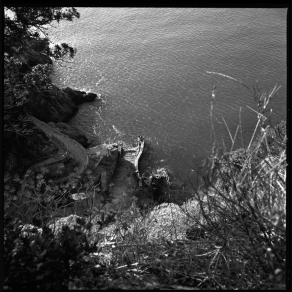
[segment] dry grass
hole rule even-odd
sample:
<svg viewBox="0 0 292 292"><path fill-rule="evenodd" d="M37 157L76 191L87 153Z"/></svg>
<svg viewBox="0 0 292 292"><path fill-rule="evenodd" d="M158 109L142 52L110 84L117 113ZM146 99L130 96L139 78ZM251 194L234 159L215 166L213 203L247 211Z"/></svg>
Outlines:
<svg viewBox="0 0 292 292"><path fill-rule="evenodd" d="M158 287L180 285L199 289L206 288L229 289L285 289L286 239L286 134L276 135L270 135L270 129L275 130L273 126L267 124L268 103L278 90L280 86L276 86L268 93L260 93L255 90L249 92L254 92L258 107L255 111L258 119L247 147L239 150L233 151L236 140L242 132L241 119L233 135L223 117L231 143L231 149L220 157L214 144L212 159L212 167L204 178L204 183L193 195L193 199L181 206L188 218L187 222L192 240L185 238L176 241L172 237L149 242L147 234L143 233L143 224L136 224L136 229L116 241L117 238L110 243L114 246L111 250L113 257L113 265L121 274L126 273L133 276L132 281L137 277L137 272L146 282L151 280ZM259 127L263 127L263 131L256 135ZM178 216L174 212L172 220L177 220ZM214 113L210 113L211 121ZM142 218L140 222L146 219Z"/></svg>

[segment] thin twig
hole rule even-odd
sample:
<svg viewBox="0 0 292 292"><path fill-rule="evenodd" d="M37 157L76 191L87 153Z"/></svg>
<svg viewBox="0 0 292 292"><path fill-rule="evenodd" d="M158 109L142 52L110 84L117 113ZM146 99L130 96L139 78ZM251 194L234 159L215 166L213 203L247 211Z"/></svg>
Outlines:
<svg viewBox="0 0 292 292"><path fill-rule="evenodd" d="M241 137L241 147L244 147L243 133L242 128L242 124L241 115L242 107L240 107L239 112L239 122Z"/></svg>
<svg viewBox="0 0 292 292"><path fill-rule="evenodd" d="M249 150L254 138L256 132L261 121L261 119L258 119L256 126L252 135L251 139L247 148L247 150Z"/></svg>
<svg viewBox="0 0 292 292"><path fill-rule="evenodd" d="M229 136L230 139L233 144L234 142L232 136L232 135L228 126L223 116L222 115L222 119L228 132Z"/></svg>
<svg viewBox="0 0 292 292"><path fill-rule="evenodd" d="M232 151L234 146L238 131L239 127L239 124L236 129L236 131L234 135L232 145L230 151Z"/></svg>

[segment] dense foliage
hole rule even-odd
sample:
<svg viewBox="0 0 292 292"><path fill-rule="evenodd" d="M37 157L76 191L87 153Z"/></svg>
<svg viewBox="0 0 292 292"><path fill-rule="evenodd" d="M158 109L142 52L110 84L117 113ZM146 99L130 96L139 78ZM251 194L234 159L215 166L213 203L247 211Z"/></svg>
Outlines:
<svg viewBox="0 0 292 292"><path fill-rule="evenodd" d="M34 49L48 56L51 56L57 59L61 58L69 53L73 58L74 54L74 49L66 43L60 45L56 45L52 48L48 47L49 40L46 36L46 26L50 25L54 21L59 22L63 20L71 21L75 18L79 18L80 15L75 8L49 7L5 7L4 32L4 51L9 57L17 55L17 56L24 55L29 52L30 49Z"/></svg>
<svg viewBox="0 0 292 292"><path fill-rule="evenodd" d="M71 21L75 18L79 18L79 14L75 8L69 8L65 9L60 7L51 8L23 7L5 7L4 14L4 71L4 86L5 106L22 106L28 99L32 91L38 91L51 85L49 76L50 72L51 57L56 60L61 59L68 55L73 58L75 52L73 48L66 43L51 45L46 33L47 26L56 21L67 20Z"/></svg>
<svg viewBox="0 0 292 292"><path fill-rule="evenodd" d="M75 8L69 8L65 9L60 7L52 8L13 7L12 7L5 7L4 32L4 53L5 57L4 64L4 81L5 105L19 106L26 102L32 90L40 90L51 85L49 77L51 60L50 57L56 60L61 59L68 55L73 58L75 50L66 43L51 45L46 33L47 26L56 21L67 20L71 21L75 18L79 18L79 14Z"/></svg>
<svg viewBox="0 0 292 292"><path fill-rule="evenodd" d="M62 230L61 234L55 235L51 229L45 227L40 232L36 227L23 225L17 220L5 219L5 226L4 241L5 239L4 252L5 256L4 261L5 270L4 285L4 289L67 289L70 283L83 272L87 265L86 255L92 250L85 236L84 232L77 228L70 230L66 225Z"/></svg>

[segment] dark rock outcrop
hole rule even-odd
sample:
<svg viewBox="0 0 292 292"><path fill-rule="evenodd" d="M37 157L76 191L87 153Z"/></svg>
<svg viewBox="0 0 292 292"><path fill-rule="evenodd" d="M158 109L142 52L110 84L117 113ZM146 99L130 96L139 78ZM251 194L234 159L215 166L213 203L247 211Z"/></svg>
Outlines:
<svg viewBox="0 0 292 292"><path fill-rule="evenodd" d="M97 96L96 94L83 92L69 88L62 90L55 86L53 86L49 89L40 91L36 91L30 95L29 101L26 106L27 111L32 115L43 121L48 122L67 122L78 112L78 107L81 103L94 101Z"/></svg>
<svg viewBox="0 0 292 292"><path fill-rule="evenodd" d="M167 170L163 168L159 169L158 168L154 174L153 172L150 178L150 185L152 189L154 202L155 201L159 203L167 202L168 201L169 187L169 176Z"/></svg>
<svg viewBox="0 0 292 292"><path fill-rule="evenodd" d="M85 102L90 102L94 101L97 97L97 95L93 93L87 93L83 91L73 90L72 88L68 87L64 89L63 90L73 102L75 105L79 105Z"/></svg>
<svg viewBox="0 0 292 292"><path fill-rule="evenodd" d="M53 86L51 89L35 92L31 95L29 100L26 106L28 112L32 115L45 122L67 122L77 113L78 109L77 105L69 98L67 94L57 87Z"/></svg>

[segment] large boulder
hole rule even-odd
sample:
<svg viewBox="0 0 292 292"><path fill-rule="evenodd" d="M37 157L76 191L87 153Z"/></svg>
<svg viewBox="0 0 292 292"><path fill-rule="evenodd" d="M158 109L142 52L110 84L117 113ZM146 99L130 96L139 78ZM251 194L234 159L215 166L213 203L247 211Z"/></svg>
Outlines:
<svg viewBox="0 0 292 292"><path fill-rule="evenodd" d="M154 208L145 216L141 216L137 208L135 213L132 206L125 211L129 218L120 219L121 223L117 222L113 223L99 231L103 238L110 241L120 239L121 235L124 240L128 239L130 242L132 237L136 238L140 237L140 239L148 242L171 241L182 240L187 238L187 231L189 230L190 226L187 214L177 204L169 203L163 203Z"/></svg>
<svg viewBox="0 0 292 292"><path fill-rule="evenodd" d="M146 228L147 238L149 241L164 240L170 240L170 241L186 239L186 232L188 229L188 218L186 213L182 210L180 206L172 203L163 203L152 210L146 218L144 223Z"/></svg>

